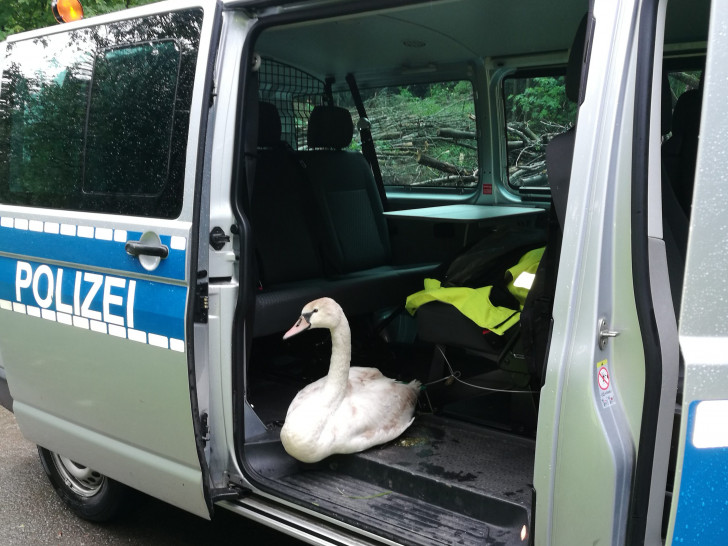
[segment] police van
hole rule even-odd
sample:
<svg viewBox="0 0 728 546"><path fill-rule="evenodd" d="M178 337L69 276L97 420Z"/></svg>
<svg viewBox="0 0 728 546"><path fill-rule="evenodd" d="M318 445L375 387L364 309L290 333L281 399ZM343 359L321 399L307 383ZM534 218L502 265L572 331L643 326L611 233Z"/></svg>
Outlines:
<svg viewBox="0 0 728 546"><path fill-rule="evenodd" d="M723 544L728 510L728 289L725 140L728 123L728 4L703 0L577 0L504 2L471 0L181 0L164 2L11 36L0 44L0 388L25 437L38 445L41 462L58 494L79 516L99 522L117 516L138 490L205 518L225 508L313 544ZM287 409L299 389L326 374L332 349L325 329L282 339L307 302L325 296L339 302L351 324L351 365L376 367L390 378L423 382L413 423L399 438L365 451L304 464L288 455L279 440ZM505 272L534 248L544 251L515 305L502 290ZM408 305L427 283L480 297L461 306L450 295ZM60 0L53 7L63 20L80 11ZM506 321L494 323L495 310L507 309Z"/></svg>

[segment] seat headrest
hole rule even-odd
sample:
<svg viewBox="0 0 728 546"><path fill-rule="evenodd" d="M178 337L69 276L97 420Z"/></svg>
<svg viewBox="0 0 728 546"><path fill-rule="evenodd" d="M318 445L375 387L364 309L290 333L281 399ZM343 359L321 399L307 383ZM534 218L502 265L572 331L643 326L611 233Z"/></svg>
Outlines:
<svg viewBox="0 0 728 546"><path fill-rule="evenodd" d="M352 140L354 127L350 112L345 108L333 106L316 106L311 113L308 124L308 134L307 138L309 148L342 149L348 147Z"/></svg>
<svg viewBox="0 0 728 546"><path fill-rule="evenodd" d="M281 120L279 114L275 105L271 103L261 101L258 105L258 147L274 147L280 143L282 130L281 125Z"/></svg>
<svg viewBox="0 0 728 546"><path fill-rule="evenodd" d="M568 99L573 102L578 102L581 79L588 18L588 14L585 14L579 24L570 50L565 79L565 92Z"/></svg>
<svg viewBox="0 0 728 546"><path fill-rule="evenodd" d="M702 99L702 92L698 89L692 89L684 92L678 99L675 105L672 117L672 130L673 134L682 133L698 134L700 122Z"/></svg>

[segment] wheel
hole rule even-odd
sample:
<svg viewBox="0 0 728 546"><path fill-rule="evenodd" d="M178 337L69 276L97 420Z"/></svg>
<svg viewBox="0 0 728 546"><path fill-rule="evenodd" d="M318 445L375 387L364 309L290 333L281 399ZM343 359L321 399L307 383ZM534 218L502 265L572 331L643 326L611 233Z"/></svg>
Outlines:
<svg viewBox="0 0 728 546"><path fill-rule="evenodd" d="M128 487L105 476L96 471L75 462L54 452L38 446L38 450L41 463L50 481L60 498L79 516L89 521L100 522L108 521L120 515L127 506L131 491Z"/></svg>

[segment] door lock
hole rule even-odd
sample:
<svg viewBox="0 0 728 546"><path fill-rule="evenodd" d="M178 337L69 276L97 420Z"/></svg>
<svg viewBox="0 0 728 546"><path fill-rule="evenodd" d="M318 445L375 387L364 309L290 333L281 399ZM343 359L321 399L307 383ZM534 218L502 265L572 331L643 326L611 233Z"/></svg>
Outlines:
<svg viewBox="0 0 728 546"><path fill-rule="evenodd" d="M224 247L226 243L230 242L230 236L225 233L223 229L218 226L215 226L210 233L210 244L214 250L219 251Z"/></svg>
<svg viewBox="0 0 728 546"><path fill-rule="evenodd" d="M619 335L619 332L617 331L610 330L608 325L606 319L602 318L599 320L598 339L598 344L600 349L604 350L609 339L609 338L613 338Z"/></svg>

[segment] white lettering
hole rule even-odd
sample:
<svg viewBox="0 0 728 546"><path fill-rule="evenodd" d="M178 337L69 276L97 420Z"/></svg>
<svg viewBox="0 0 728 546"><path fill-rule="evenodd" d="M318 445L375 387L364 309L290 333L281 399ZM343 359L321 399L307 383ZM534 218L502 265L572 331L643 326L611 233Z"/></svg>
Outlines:
<svg viewBox="0 0 728 546"><path fill-rule="evenodd" d="M44 264L37 268L33 277L33 282L32 284L33 292L36 302L41 308L45 309L49 308L53 300L53 275L49 266ZM46 292L45 297L41 297L39 290L40 279L45 276L47 280Z"/></svg>
<svg viewBox="0 0 728 546"><path fill-rule="evenodd" d="M81 313L81 305L80 292L82 277L82 272L77 271L75 277L74 292L74 296L73 313L79 317Z"/></svg>
<svg viewBox="0 0 728 546"><path fill-rule="evenodd" d="M70 304L66 304L62 302L62 282L64 269L58 267L57 273L55 291L55 303L56 311L63 313L72 314L73 312L73 308Z"/></svg>
<svg viewBox="0 0 728 546"><path fill-rule="evenodd" d="M135 296L136 280L130 280L129 285L127 297L127 328L134 328L134 302Z"/></svg>
<svg viewBox="0 0 728 546"><path fill-rule="evenodd" d="M26 262L18 261L16 271L16 299L19 303L21 300L21 290L31 286L32 278L32 268L30 264Z"/></svg>
<svg viewBox="0 0 728 546"><path fill-rule="evenodd" d="M81 308L81 316L92 319L92 320L101 321L102 317L101 312L92 310L90 308L91 304L102 285L104 279L103 275L85 272L83 277L84 281L91 282L92 284L83 301Z"/></svg>
<svg viewBox="0 0 728 546"><path fill-rule="evenodd" d="M103 303L103 309L104 321L114 324L122 326L124 325L124 318L121 316L115 315L110 312L110 306L123 306L123 296L112 294L112 288L125 288L126 284L126 280L122 278L106 276L104 284Z"/></svg>
<svg viewBox="0 0 728 546"><path fill-rule="evenodd" d="M15 283L17 306L22 300L23 290L31 288L39 316L42 310L48 310L54 303L56 312L65 316L77 318L110 324L123 327L134 328L134 311L136 288L136 281L121 277L109 276L91 272L75 271L71 296L67 293L70 287L70 279L66 283L66 292L64 296L64 269L43 264L34 269L30 262L17 261ZM69 299L64 302L64 297Z"/></svg>

